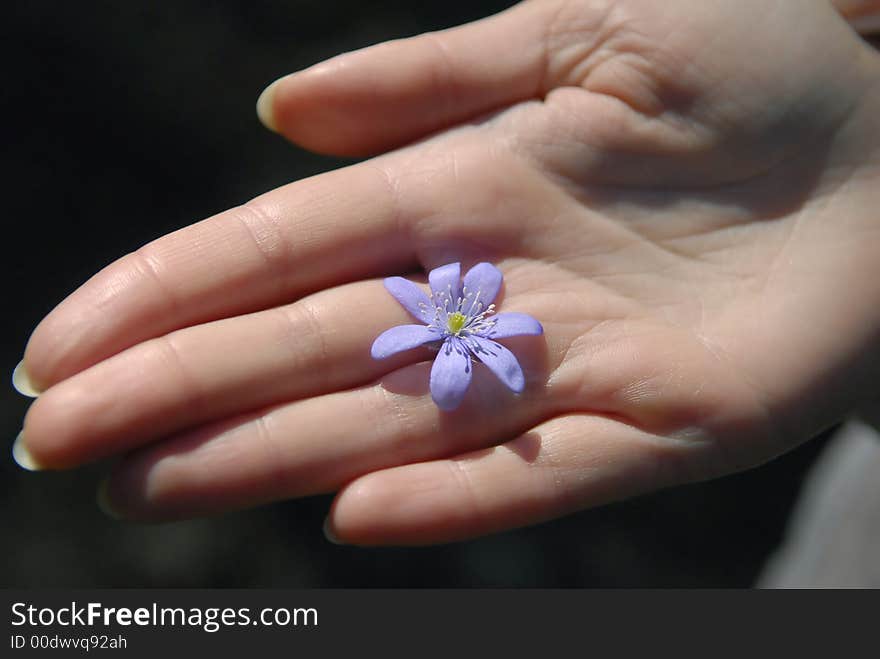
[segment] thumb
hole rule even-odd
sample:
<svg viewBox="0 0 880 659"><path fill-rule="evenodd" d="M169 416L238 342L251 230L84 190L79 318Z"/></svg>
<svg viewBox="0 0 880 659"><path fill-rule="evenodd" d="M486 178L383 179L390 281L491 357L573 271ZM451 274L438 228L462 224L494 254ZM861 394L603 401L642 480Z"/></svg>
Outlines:
<svg viewBox="0 0 880 659"><path fill-rule="evenodd" d="M388 150L459 122L521 100L540 96L544 71L546 33L557 2L526 2L489 18L447 30L391 41L339 56L274 81L261 95L257 104L258 116L267 127L309 150L336 155L360 156Z"/></svg>

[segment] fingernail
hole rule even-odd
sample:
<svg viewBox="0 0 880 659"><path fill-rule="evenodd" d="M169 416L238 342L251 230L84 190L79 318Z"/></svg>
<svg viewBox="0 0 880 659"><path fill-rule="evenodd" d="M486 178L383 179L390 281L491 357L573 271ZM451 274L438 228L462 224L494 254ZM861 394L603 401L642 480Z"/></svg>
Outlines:
<svg viewBox="0 0 880 659"><path fill-rule="evenodd" d="M109 493L109 479L105 478L98 485L96 498L97 504L100 510L109 517L113 519L119 520L123 518L121 514L114 508L110 500Z"/></svg>
<svg viewBox="0 0 880 659"><path fill-rule="evenodd" d="M283 78L280 78L269 85L265 88L258 98L256 106L256 111L259 119L266 128L274 132L278 132L274 114L274 100L276 91L279 84Z"/></svg>
<svg viewBox="0 0 880 659"><path fill-rule="evenodd" d="M39 396L41 392L35 387L25 369L23 359L15 368L12 375L12 386L21 394L30 397L35 397Z"/></svg>
<svg viewBox="0 0 880 659"><path fill-rule="evenodd" d="M329 516L324 520L323 527L323 532L327 540L332 543L338 545L343 545L344 543L340 541L336 535L332 532L330 524L330 520Z"/></svg>
<svg viewBox="0 0 880 659"><path fill-rule="evenodd" d="M12 447L12 456L15 462L23 469L30 471L40 471L41 467L29 452L24 443L24 434L22 430L17 436Z"/></svg>

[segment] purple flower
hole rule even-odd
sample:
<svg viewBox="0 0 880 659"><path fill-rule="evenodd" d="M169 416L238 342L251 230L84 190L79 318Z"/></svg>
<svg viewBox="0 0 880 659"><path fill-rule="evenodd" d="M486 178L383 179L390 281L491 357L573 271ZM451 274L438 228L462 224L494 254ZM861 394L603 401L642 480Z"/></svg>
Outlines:
<svg viewBox="0 0 880 659"><path fill-rule="evenodd" d="M431 292L429 297L415 284L401 277L385 278L385 287L410 314L425 324L396 326L382 333L373 343L371 353L374 359L383 359L399 352L423 345L436 345L440 347L431 369L430 386L433 401L443 410L453 410L459 405L471 381L473 360L481 362L515 393L521 393L525 385L523 373L515 355L494 340L519 335L540 335L544 330L538 321L524 313L494 313L495 304L491 304L499 292L503 278L501 272L490 263L479 263L469 270L461 282L459 262L432 269L428 276Z"/></svg>

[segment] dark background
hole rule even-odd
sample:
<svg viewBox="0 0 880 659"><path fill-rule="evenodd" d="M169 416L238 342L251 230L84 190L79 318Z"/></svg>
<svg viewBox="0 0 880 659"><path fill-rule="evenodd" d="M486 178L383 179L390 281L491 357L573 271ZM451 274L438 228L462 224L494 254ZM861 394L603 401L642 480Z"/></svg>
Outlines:
<svg viewBox="0 0 880 659"><path fill-rule="evenodd" d="M318 0L126 2L21 2L4 5L3 65L3 259L2 369L10 376L32 329L51 308L100 267L149 240L289 181L340 166L344 162L304 152L260 127L253 107L261 88L279 76L343 51L483 17L513 3L500 1L444 2ZM26 473L7 458L0 460L0 587L188 586L261 587L536 586L555 587L680 586L749 586L778 542L802 477L827 438L820 438L764 467L713 482L689 486L582 513L536 527L455 545L415 549L359 549L328 544L320 530L330 497L299 500L217 518L162 525L135 525L106 519L93 504L98 467L67 473ZM0 420L9 451L29 402L5 386L0 397Z"/></svg>

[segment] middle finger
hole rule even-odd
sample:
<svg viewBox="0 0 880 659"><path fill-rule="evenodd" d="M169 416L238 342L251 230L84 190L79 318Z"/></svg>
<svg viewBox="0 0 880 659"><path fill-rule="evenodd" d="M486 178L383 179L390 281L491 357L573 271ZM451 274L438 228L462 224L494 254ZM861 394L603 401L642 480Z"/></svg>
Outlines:
<svg viewBox="0 0 880 659"><path fill-rule="evenodd" d="M415 322L384 289L380 280L369 280L322 291L290 305L187 328L141 343L52 387L34 402L25 419L24 441L31 456L41 467L58 468L72 467L136 447L194 425L282 402L313 396L371 381L389 370L428 354L419 350L381 361L370 359L370 345L377 335L392 325Z"/></svg>

